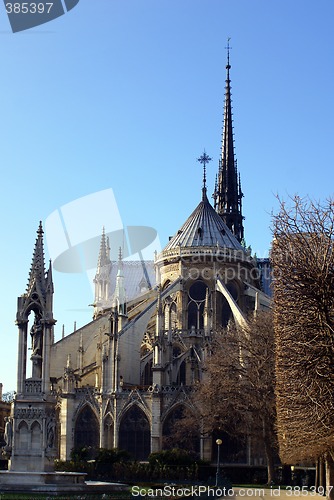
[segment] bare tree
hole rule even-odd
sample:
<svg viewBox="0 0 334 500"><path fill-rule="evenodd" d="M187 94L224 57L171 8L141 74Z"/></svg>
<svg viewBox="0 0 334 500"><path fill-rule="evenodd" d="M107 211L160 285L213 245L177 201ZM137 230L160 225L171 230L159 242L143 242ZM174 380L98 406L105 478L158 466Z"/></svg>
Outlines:
<svg viewBox="0 0 334 500"><path fill-rule="evenodd" d="M206 376L204 381L199 385L196 396L197 404L201 411L206 432L211 432L218 428L236 438L250 439L267 461L268 483L274 480L274 457L277 451L277 442L275 428L276 418L274 376L275 363L274 340L272 312L259 312L255 317L250 317L247 330L241 330L232 326L216 335L213 346L213 352L206 365Z"/></svg>
<svg viewBox="0 0 334 500"><path fill-rule="evenodd" d="M281 459L287 464L306 459L316 459L322 456L327 460L327 484L334 484L333 462L334 456L334 283L334 201L330 199L323 204L296 197L291 200L290 208L281 201L279 213L273 218L274 238L272 253L272 261L274 273L274 317L276 348L276 386L278 421L278 434Z"/></svg>
<svg viewBox="0 0 334 500"><path fill-rule="evenodd" d="M191 407L187 405L179 406L177 410L173 414L173 418L171 418L163 436L163 449L179 448L199 455L200 448L199 443L201 427L200 422L196 413L196 409L192 403Z"/></svg>

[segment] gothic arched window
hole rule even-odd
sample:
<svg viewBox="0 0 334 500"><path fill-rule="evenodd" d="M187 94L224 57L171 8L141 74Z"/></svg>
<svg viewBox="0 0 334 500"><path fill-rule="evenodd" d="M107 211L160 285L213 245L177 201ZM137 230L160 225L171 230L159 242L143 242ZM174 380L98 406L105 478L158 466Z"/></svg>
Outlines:
<svg viewBox="0 0 334 500"><path fill-rule="evenodd" d="M119 448L128 451L135 460L146 460L150 452L150 442L151 438L149 421L144 413L137 405L133 405L124 415L121 422L119 432Z"/></svg>
<svg viewBox="0 0 334 500"><path fill-rule="evenodd" d="M191 286L189 290L188 309L188 329L194 328L197 330L203 328L204 324L204 319L203 317L207 286L203 281L199 280L194 282Z"/></svg>
<svg viewBox="0 0 334 500"><path fill-rule="evenodd" d="M182 405L177 405L167 416L164 421L162 429L163 439L163 449L180 448L196 452L199 452L200 448L200 438L198 430L192 425L190 428L186 421L190 411L189 409Z"/></svg>
<svg viewBox="0 0 334 500"><path fill-rule="evenodd" d="M153 363L151 358L145 365L142 375L142 385L147 386L149 386L153 384L153 376L152 365Z"/></svg>
<svg viewBox="0 0 334 500"><path fill-rule="evenodd" d="M164 309L164 328L167 332L171 329L175 329L177 325L177 310L176 303L169 298L166 299L166 303Z"/></svg>
<svg viewBox="0 0 334 500"><path fill-rule="evenodd" d="M86 405L80 412L78 416L75 424L74 443L75 448L89 447L93 450L99 447L99 424L94 412L90 406Z"/></svg>
<svg viewBox="0 0 334 500"><path fill-rule="evenodd" d="M186 385L186 362L184 359L180 365L180 367L177 376L177 385Z"/></svg>

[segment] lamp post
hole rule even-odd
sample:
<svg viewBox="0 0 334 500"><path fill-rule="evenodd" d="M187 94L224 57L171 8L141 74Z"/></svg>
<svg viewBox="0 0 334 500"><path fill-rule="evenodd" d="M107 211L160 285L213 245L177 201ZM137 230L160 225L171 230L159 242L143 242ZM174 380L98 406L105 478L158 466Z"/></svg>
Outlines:
<svg viewBox="0 0 334 500"><path fill-rule="evenodd" d="M222 443L222 441L221 439L217 439L216 441L217 447L217 463L216 478L216 482L215 486L218 487L221 481L220 468L220 447Z"/></svg>
<svg viewBox="0 0 334 500"><path fill-rule="evenodd" d="M295 483L295 477L294 473L295 469L295 466L292 465L291 468L291 482L293 486Z"/></svg>

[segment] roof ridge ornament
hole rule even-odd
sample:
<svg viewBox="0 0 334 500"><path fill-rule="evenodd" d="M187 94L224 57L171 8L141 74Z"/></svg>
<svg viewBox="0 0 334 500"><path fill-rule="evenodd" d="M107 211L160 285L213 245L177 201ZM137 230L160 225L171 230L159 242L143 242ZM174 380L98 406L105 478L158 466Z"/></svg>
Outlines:
<svg viewBox="0 0 334 500"><path fill-rule="evenodd" d="M212 159L213 158L209 157L204 149L202 156L201 156L196 160L199 161L203 166L203 176L202 201L204 201L207 197L206 192L207 194L206 181L206 164L210 162Z"/></svg>

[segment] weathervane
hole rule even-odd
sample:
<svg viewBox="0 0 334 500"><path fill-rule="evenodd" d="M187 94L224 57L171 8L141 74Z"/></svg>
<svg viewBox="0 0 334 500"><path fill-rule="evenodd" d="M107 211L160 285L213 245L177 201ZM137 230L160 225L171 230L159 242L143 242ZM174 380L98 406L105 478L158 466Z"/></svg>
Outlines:
<svg viewBox="0 0 334 500"><path fill-rule="evenodd" d="M202 156L201 156L197 159L202 165L203 163L203 188L207 189L206 188L206 164L210 162L212 159L213 158L209 157L204 149Z"/></svg>

